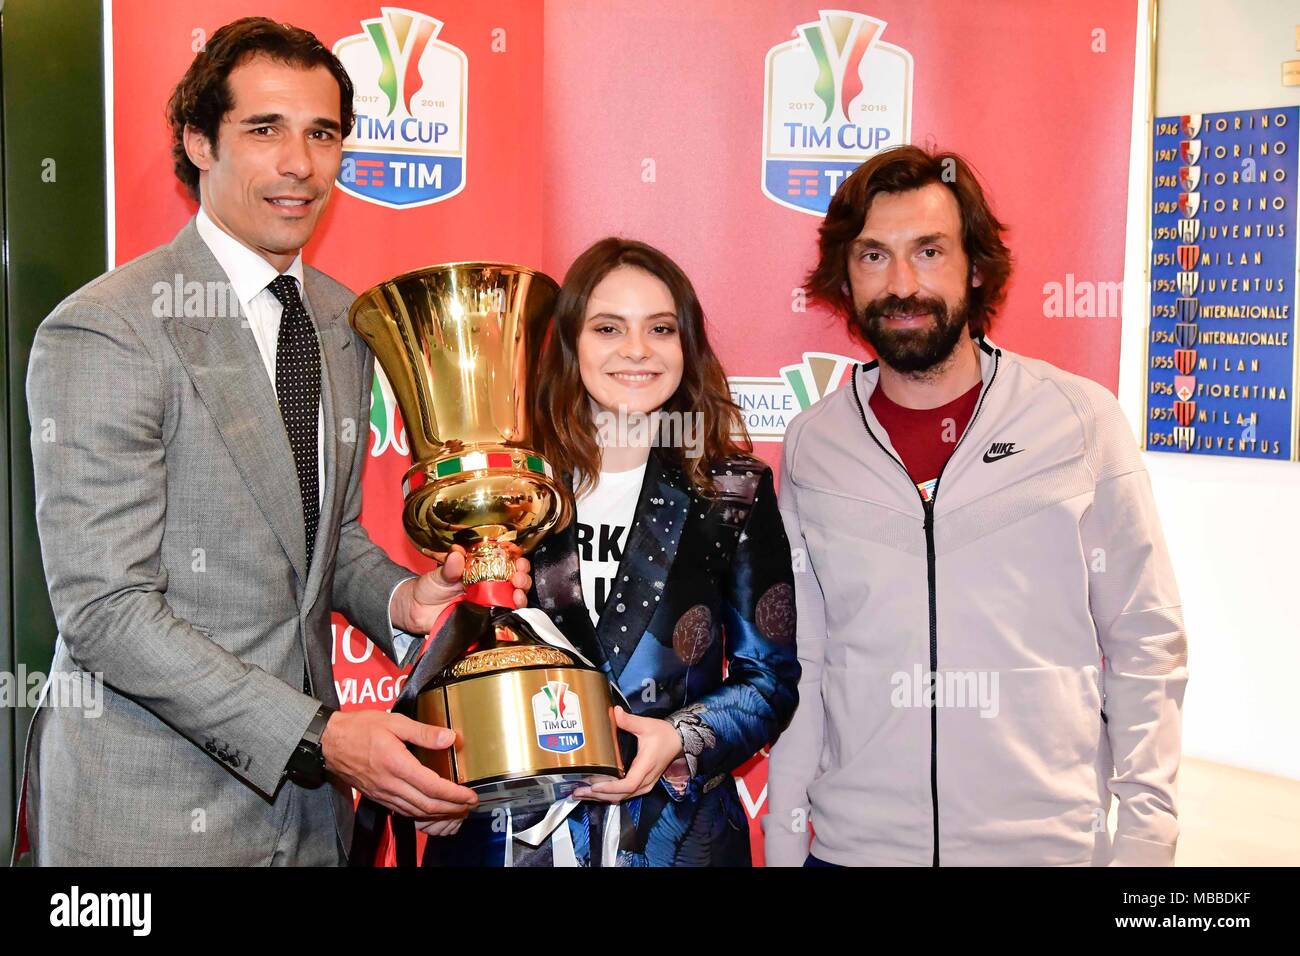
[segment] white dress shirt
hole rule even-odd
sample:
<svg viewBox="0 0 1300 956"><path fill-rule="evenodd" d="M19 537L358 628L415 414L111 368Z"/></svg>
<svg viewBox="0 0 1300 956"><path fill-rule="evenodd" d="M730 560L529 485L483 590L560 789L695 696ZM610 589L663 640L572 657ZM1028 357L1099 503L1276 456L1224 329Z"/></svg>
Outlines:
<svg viewBox="0 0 1300 956"><path fill-rule="evenodd" d="M227 276L249 323L273 389L276 385L276 362L278 335L283 307L267 286L281 274L268 261L216 225L201 207L196 217L197 230ZM317 441L318 451L318 507L323 506L323 494L325 485L323 400L318 406ZM300 252L284 273L297 280L300 296L309 315L312 311L304 288L302 259Z"/></svg>

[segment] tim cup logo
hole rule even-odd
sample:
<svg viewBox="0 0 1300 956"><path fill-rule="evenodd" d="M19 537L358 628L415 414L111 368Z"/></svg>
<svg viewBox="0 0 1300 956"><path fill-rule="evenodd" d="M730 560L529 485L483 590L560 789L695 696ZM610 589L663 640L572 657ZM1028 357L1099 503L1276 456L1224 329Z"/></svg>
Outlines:
<svg viewBox="0 0 1300 956"><path fill-rule="evenodd" d="M909 51L879 40L887 24L883 20L850 11L822 10L819 20L795 27L795 38L769 49L766 59L762 190L767 197L784 206L815 215L823 215L839 183L875 152L909 142L913 63Z"/></svg>
<svg viewBox="0 0 1300 956"><path fill-rule="evenodd" d="M436 38L444 23L421 13L382 6L381 17L360 21L364 32L340 39L333 48L354 83L356 124L344 146L338 185L343 191L365 201L392 208L409 208L441 201L459 193L465 186L465 170L468 60L461 50Z"/></svg>
<svg viewBox="0 0 1300 956"><path fill-rule="evenodd" d="M579 749L584 745L585 739L580 702L577 694L565 682L550 680L532 698L533 713L538 745L542 749L553 752L564 753Z"/></svg>

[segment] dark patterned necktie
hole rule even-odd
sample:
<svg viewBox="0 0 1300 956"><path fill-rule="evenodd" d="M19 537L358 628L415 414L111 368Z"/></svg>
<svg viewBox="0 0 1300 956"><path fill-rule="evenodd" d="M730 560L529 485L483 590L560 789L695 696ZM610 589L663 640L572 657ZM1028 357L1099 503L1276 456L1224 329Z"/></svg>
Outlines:
<svg viewBox="0 0 1300 956"><path fill-rule="evenodd" d="M321 361L316 332L300 297L295 278L281 274L267 286L283 307L277 342L275 382L278 403L294 457L303 508L307 565L310 569L319 517L318 480L318 410L321 388Z"/></svg>

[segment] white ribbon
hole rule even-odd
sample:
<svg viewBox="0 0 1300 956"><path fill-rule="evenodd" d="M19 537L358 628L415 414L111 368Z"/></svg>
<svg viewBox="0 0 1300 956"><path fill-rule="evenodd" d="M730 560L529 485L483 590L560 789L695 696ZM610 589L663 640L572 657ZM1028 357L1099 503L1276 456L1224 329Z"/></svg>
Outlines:
<svg viewBox="0 0 1300 956"><path fill-rule="evenodd" d="M538 608L519 608L512 612L524 620L537 634L540 638L550 645L566 651L574 655L584 664L595 669L595 665L589 660L569 642L566 636L558 629L545 612Z"/></svg>
<svg viewBox="0 0 1300 956"><path fill-rule="evenodd" d="M577 867L578 863L567 823L568 815L582 802L572 797L552 803L542 821L523 831L514 834L510 811L507 809L507 819L505 867L513 867L513 840L516 839L533 847L537 846L549 835L552 843L553 863L554 867ZM607 804L600 854L601 865L605 867L616 867L621 828L621 804Z"/></svg>
<svg viewBox="0 0 1300 956"><path fill-rule="evenodd" d="M514 834L511 814L508 808L504 866L513 867L513 840L517 839L535 848L549 835L552 845L554 867L577 867L578 863L567 823L568 817L581 801L571 796L552 803L541 821L525 830ZM551 645L572 654L589 667L596 668L565 636L554 624L545 612L537 608L523 608L513 611L529 624L541 639ZM600 856L601 866L616 867L621 829L621 803L607 805ZM611 681L610 688L628 710L626 699L617 686Z"/></svg>

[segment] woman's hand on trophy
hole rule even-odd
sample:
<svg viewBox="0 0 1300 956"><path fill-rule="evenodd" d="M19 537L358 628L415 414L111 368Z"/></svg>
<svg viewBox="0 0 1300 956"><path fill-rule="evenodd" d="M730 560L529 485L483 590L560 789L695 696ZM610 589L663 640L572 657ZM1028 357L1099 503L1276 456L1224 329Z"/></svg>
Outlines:
<svg viewBox="0 0 1300 956"><path fill-rule="evenodd" d="M397 813L427 822L463 818L478 801L475 793L444 778L422 764L406 747L408 742L427 749L447 749L456 739L453 731L424 724L399 714L376 711L335 712L331 715L321 739L321 746L327 772Z"/></svg>
<svg viewBox="0 0 1300 956"><path fill-rule="evenodd" d="M637 737L637 750L635 758L622 780L601 782L575 790L571 795L576 798L614 803L642 795L650 791L672 763L683 754L681 736L673 725L662 719L642 717L625 712L621 706L615 706L614 713L617 726Z"/></svg>
<svg viewBox="0 0 1300 956"><path fill-rule="evenodd" d="M394 627L412 634L427 634L435 625L449 602L462 595L464 591L461 579L465 569L465 550L456 544L449 553L436 556L439 567L416 578L407 580L396 588L390 602L390 618ZM515 569L511 581L515 606L521 608L527 606L527 592L531 586L530 563L525 557L515 559Z"/></svg>

